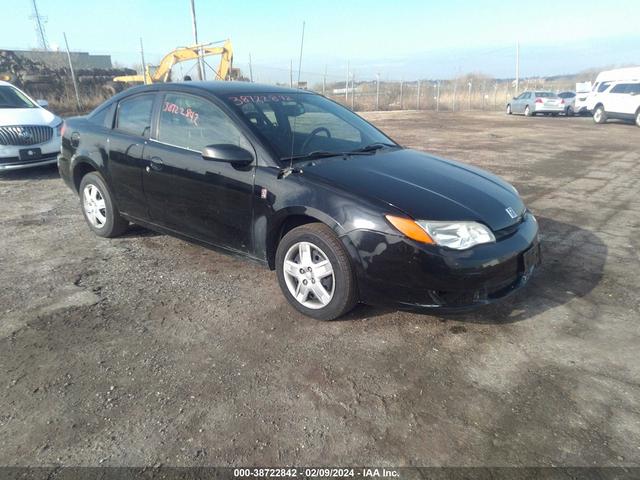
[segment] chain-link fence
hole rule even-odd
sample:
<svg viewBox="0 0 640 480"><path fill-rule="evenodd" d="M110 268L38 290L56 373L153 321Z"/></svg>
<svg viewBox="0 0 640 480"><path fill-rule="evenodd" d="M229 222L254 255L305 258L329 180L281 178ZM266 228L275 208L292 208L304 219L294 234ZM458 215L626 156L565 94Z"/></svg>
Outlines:
<svg viewBox="0 0 640 480"><path fill-rule="evenodd" d="M313 72L302 69L299 74L293 64L288 68L235 62L233 74L239 80L273 85L296 86L320 93L356 111L421 110L448 112L502 110L509 99L516 95L516 87L511 79L495 79L480 75L468 75L446 80L413 80L409 81L393 80L384 72L371 78L359 78L357 72L349 70L344 66L332 69L326 68L324 72ZM46 99L54 111L63 114L70 114L88 111L119 91L127 88L131 84L113 81L116 76L140 73L143 68L87 68L79 63L73 68L79 97L76 98L73 79L68 65L47 65L29 58L19 57L9 51L0 51L0 78L11 81L34 97ZM554 91L571 89L576 85L570 80L523 79L519 85L519 92L528 89L545 89ZM187 78L198 79L196 62L181 62L172 67L171 78L175 81L183 81ZM205 71L208 80L215 78L214 69L217 61L207 58Z"/></svg>

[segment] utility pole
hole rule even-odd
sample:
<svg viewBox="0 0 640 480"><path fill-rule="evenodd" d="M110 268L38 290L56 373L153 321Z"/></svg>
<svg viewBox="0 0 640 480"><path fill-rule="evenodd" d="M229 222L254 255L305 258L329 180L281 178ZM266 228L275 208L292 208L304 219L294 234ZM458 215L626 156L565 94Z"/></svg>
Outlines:
<svg viewBox="0 0 640 480"><path fill-rule="evenodd" d="M347 72L345 86L345 103L347 103L348 99L349 82L350 70L350 64L348 60L347 67Z"/></svg>
<svg viewBox="0 0 640 480"><path fill-rule="evenodd" d="M293 88L293 72L292 59L290 59L290 88Z"/></svg>
<svg viewBox="0 0 640 480"><path fill-rule="evenodd" d="M401 79L400 82L400 110L403 110L403 79Z"/></svg>
<svg viewBox="0 0 640 480"><path fill-rule="evenodd" d="M141 36L140 38L140 52L141 56L142 68L143 81L146 86L147 83L147 79L146 66L144 54L143 41Z"/></svg>
<svg viewBox="0 0 640 480"><path fill-rule="evenodd" d="M452 111L455 112L456 102L457 83L457 78L455 82L454 81L453 99Z"/></svg>
<svg viewBox="0 0 640 480"><path fill-rule="evenodd" d="M440 82L438 79L437 84L436 103L436 111L439 112L440 93Z"/></svg>
<svg viewBox="0 0 640 480"><path fill-rule="evenodd" d="M32 0L33 13L30 18L34 19L35 23L36 31L38 35L38 42L41 49L48 51L49 49L48 43L45 32L44 25L46 21L46 17L40 15L37 5L36 0Z"/></svg>
<svg viewBox="0 0 640 480"><path fill-rule="evenodd" d="M379 102L380 84L380 75L378 72L376 75L376 111L379 111Z"/></svg>
<svg viewBox="0 0 640 480"><path fill-rule="evenodd" d="M513 96L517 96L519 92L520 69L520 48L519 41L517 41L516 44L516 62L515 83L515 95Z"/></svg>
<svg viewBox="0 0 640 480"><path fill-rule="evenodd" d="M419 79L417 82L417 110L420 110L420 91L421 83Z"/></svg>
<svg viewBox="0 0 640 480"><path fill-rule="evenodd" d="M468 83L468 111L472 110L471 109L471 99L472 83L470 80Z"/></svg>
<svg viewBox="0 0 640 480"><path fill-rule="evenodd" d="M76 98L78 110L79 111L81 110L81 106L78 88L72 62L68 43L66 33L63 32L63 34L69 65Z"/></svg>
<svg viewBox="0 0 640 480"><path fill-rule="evenodd" d="M322 85L322 94L325 95L326 87L327 68L327 65L325 64L323 80Z"/></svg>
<svg viewBox="0 0 640 480"><path fill-rule="evenodd" d="M351 90L352 88L351 97L351 110L354 111L355 111L355 84L354 86L355 79L355 75L356 74L352 73L351 78Z"/></svg>
<svg viewBox="0 0 640 480"><path fill-rule="evenodd" d="M194 0L190 0L192 19L192 25L193 29L194 41L195 45L199 45L198 38L196 16L195 5ZM198 64L199 80L205 80L205 75L201 48L198 48Z"/></svg>
<svg viewBox="0 0 640 480"><path fill-rule="evenodd" d="M252 60L250 52L249 55L249 64L250 80L251 82L255 81L253 80L252 65Z"/></svg>

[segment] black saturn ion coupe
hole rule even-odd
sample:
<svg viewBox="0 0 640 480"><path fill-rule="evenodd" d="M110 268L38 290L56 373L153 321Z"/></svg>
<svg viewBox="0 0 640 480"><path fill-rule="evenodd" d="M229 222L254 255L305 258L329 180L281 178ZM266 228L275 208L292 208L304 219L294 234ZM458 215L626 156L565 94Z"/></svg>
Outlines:
<svg viewBox="0 0 640 480"><path fill-rule="evenodd" d="M538 222L526 208L514 187L492 174L470 166L404 148L353 112L316 93L272 86L230 82L191 82L133 87L117 95L86 116L66 119L58 165L63 180L78 194L85 219L94 233L105 238L123 234L129 222L257 261L275 271L284 296L297 310L315 319L328 320L342 316L360 302L418 309L453 310L483 305L505 297L525 285L539 262Z"/></svg>

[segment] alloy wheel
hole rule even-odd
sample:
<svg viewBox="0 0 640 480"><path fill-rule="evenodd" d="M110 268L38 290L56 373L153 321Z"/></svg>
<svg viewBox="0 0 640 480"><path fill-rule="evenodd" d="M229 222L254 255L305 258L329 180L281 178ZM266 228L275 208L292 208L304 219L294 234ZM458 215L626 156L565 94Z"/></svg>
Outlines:
<svg viewBox="0 0 640 480"><path fill-rule="evenodd" d="M328 305L332 300L335 289L335 276L333 266L325 253L317 246L309 242L298 242L291 246L284 257L283 272L286 285L291 295L302 305L311 309L320 309Z"/></svg>
<svg viewBox="0 0 640 480"><path fill-rule="evenodd" d="M87 218L92 226L99 229L103 227L107 221L106 203L102 194L96 185L90 183L85 186L83 193L83 207Z"/></svg>

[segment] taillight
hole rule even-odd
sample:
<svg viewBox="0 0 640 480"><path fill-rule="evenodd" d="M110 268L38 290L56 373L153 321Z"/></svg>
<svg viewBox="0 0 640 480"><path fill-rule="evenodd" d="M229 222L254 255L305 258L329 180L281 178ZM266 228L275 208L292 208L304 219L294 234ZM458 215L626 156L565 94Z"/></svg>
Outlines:
<svg viewBox="0 0 640 480"><path fill-rule="evenodd" d="M536 98L535 103L543 103L545 102L541 99L543 98Z"/></svg>
<svg viewBox="0 0 640 480"><path fill-rule="evenodd" d="M64 121L61 124L60 128L59 126L59 134L61 137L64 136L65 131L66 127L66 123Z"/></svg>
<svg viewBox="0 0 640 480"><path fill-rule="evenodd" d="M560 102L562 104L566 103L565 102L564 99L561 99Z"/></svg>

